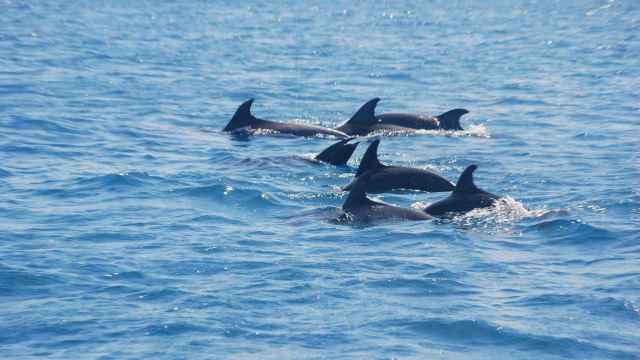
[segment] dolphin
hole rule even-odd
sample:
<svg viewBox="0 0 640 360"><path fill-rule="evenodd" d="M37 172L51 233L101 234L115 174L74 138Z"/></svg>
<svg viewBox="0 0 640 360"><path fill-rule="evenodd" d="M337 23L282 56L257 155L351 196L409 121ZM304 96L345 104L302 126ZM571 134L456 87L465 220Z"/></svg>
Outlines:
<svg viewBox="0 0 640 360"><path fill-rule="evenodd" d="M350 135L364 136L371 133L382 132L411 132L416 130L414 129L393 124L383 124L375 117L375 107L380 100L378 97L370 100L360 107L348 121L335 129Z"/></svg>
<svg viewBox="0 0 640 360"><path fill-rule="evenodd" d="M294 124L282 123L259 119L252 115L251 110L251 105L255 99L251 98L240 105L231 119L228 124L224 127L223 131L229 132L241 130L245 129L254 130L262 129L267 130L272 130L280 133L308 137L315 136L321 134L334 136L340 138L348 138L348 135L340 131L313 125Z"/></svg>
<svg viewBox="0 0 640 360"><path fill-rule="evenodd" d="M432 216L441 216L450 213L465 213L477 208L484 208L492 206L500 197L485 191L479 188L474 184L473 177L473 172L477 169L477 165L469 165L463 172L459 178L453 192L446 198L430 205L423 210Z"/></svg>
<svg viewBox="0 0 640 360"><path fill-rule="evenodd" d="M460 124L460 118L469 111L465 109L454 109L434 117L423 115L403 113L388 113L375 115L375 109L381 98L373 98L366 103L345 123L335 129L351 135L366 135L375 132L409 132L422 129L425 130L434 130L438 129L449 130L463 130Z"/></svg>
<svg viewBox="0 0 640 360"><path fill-rule="evenodd" d="M347 198L342 207L344 212L337 220L338 223L351 222L351 221L367 223L378 220L396 219L409 220L427 220L433 218L425 212L408 208L404 208L384 203L371 200L366 195L366 190L367 184L371 179L372 172L367 172L361 176L355 181Z"/></svg>
<svg viewBox="0 0 640 360"><path fill-rule="evenodd" d="M355 150L359 143L360 142L351 143L347 143L354 138L348 138L339 141L336 143L330 146L315 156L315 159L320 161L334 165L345 165Z"/></svg>
<svg viewBox="0 0 640 360"><path fill-rule="evenodd" d="M356 179L366 172L370 172L370 179L365 186L368 193L379 193L386 192L397 189L407 189L420 190L430 192L447 192L453 190L454 186L451 182L434 172L424 169L396 166L390 166L381 164L378 159L377 154L378 145L380 140L376 139L370 145L363 156L356 174ZM346 186L344 190L352 189L353 183Z"/></svg>

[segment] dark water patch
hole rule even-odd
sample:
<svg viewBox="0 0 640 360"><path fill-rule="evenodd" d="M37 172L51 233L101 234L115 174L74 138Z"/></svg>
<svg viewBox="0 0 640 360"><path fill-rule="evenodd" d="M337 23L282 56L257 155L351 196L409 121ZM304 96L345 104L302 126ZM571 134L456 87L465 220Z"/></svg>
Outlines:
<svg viewBox="0 0 640 360"><path fill-rule="evenodd" d="M586 299L583 295L573 294L543 294L541 295L529 296L509 302L512 304L524 307L525 308L550 307L552 308L560 306L575 306L575 305L585 301Z"/></svg>
<svg viewBox="0 0 640 360"><path fill-rule="evenodd" d="M125 242L140 241L151 240L155 238L155 236L150 234L139 233L123 232L90 232L80 235L75 236L68 238L69 241L90 242L100 243L119 242Z"/></svg>
<svg viewBox="0 0 640 360"><path fill-rule="evenodd" d="M129 300L140 301L159 302L164 304L169 303L190 295L189 293L178 289L165 287L167 288L154 288L142 291L138 291L129 295Z"/></svg>
<svg viewBox="0 0 640 360"><path fill-rule="evenodd" d="M64 278L59 275L47 274L37 270L19 269L4 266L0 266L0 297L6 297L31 295L40 297L51 292L50 286L65 284Z"/></svg>
<svg viewBox="0 0 640 360"><path fill-rule="evenodd" d="M223 273L229 270L231 266L230 262L213 258L209 261L205 260L188 260L164 261L158 265L163 268L172 276L198 276L198 277L214 275Z"/></svg>
<svg viewBox="0 0 640 360"><path fill-rule="evenodd" d="M478 293L475 287L455 280L435 277L417 278L408 278L390 278L381 280L371 281L366 285L378 290L390 290L404 295L417 296L455 296L470 295Z"/></svg>
<svg viewBox="0 0 640 360"><path fill-rule="evenodd" d="M92 289L91 297L98 294L103 294L109 296L126 296L136 292L137 291L136 287L125 285L117 284L119 285L115 285L103 286L96 288ZM86 298L91 296L85 296Z"/></svg>
<svg viewBox="0 0 640 360"><path fill-rule="evenodd" d="M105 279L109 281L120 281L129 282L140 283L144 284L149 282L149 281L143 272L139 271L126 271L122 272L118 272L110 274L105 275Z"/></svg>
<svg viewBox="0 0 640 360"><path fill-rule="evenodd" d="M603 298L596 298L582 304L583 308L588 311L591 315L606 318L617 319L614 321L628 321L637 326L640 322L640 303L629 300L628 299L611 297L607 297Z"/></svg>
<svg viewBox="0 0 640 360"><path fill-rule="evenodd" d="M23 116L13 116L7 126L9 128L21 131L37 130L46 132L50 134L58 136L69 135L86 135L90 133L85 130L76 129L71 127L62 125L60 121L31 118Z"/></svg>
<svg viewBox="0 0 640 360"><path fill-rule="evenodd" d="M313 278L313 276L310 272L299 269L293 268L286 268L282 269L279 269L275 271L271 272L267 274L269 279L280 281L305 281L309 280Z"/></svg>
<svg viewBox="0 0 640 360"><path fill-rule="evenodd" d="M184 334L189 333L206 333L211 332L211 329L205 326L195 324L191 323L181 322L176 322L172 323L167 323L159 325L151 325L141 329L142 333L147 336L152 336L173 337Z"/></svg>
<svg viewBox="0 0 640 360"><path fill-rule="evenodd" d="M10 171L0 168L0 178L3 178L13 176L13 175Z"/></svg>
<svg viewBox="0 0 640 360"><path fill-rule="evenodd" d="M190 220L195 223L214 224L219 223L239 225L247 225L247 223L243 221L226 216L218 214L209 214L205 215L200 215Z"/></svg>
<svg viewBox="0 0 640 360"><path fill-rule="evenodd" d="M290 335L286 337L286 342L303 345L306 348L322 350L328 347L343 346L350 344L353 340L352 336L341 331L328 331L324 332L316 330L304 335L296 334Z"/></svg>
<svg viewBox="0 0 640 360"><path fill-rule="evenodd" d="M150 175L145 172L129 172L125 173L118 173L78 178L70 186L76 191L101 190L119 190L129 188L141 187L148 184L150 185L156 183L162 182L164 179L159 177Z"/></svg>
<svg viewBox="0 0 640 360"><path fill-rule="evenodd" d="M235 261L230 263L228 270L232 270L237 273L241 273L257 271L263 271L267 269L278 265L271 262L257 261Z"/></svg>
<svg viewBox="0 0 640 360"><path fill-rule="evenodd" d="M541 99L534 99L514 97L505 97L491 104L495 106L500 105L527 105L544 106L548 106L552 105Z"/></svg>

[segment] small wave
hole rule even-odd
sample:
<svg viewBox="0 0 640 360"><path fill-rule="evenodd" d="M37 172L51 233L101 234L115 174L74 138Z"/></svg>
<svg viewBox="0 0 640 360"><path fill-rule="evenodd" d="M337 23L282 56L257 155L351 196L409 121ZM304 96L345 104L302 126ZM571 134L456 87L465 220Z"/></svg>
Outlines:
<svg viewBox="0 0 640 360"><path fill-rule="evenodd" d="M116 231L110 232L91 232L85 233L81 235L69 238L69 240L74 241L79 241L83 242L85 241L97 243L98 242L106 242L133 241L137 241L153 239L153 235L138 233L132 233Z"/></svg>
<svg viewBox="0 0 640 360"><path fill-rule="evenodd" d="M203 326L200 326L184 322L177 322L175 323L170 323L159 325L152 325L147 327L143 330L146 335L151 336L174 336L187 333L198 332L207 333L211 330Z"/></svg>
<svg viewBox="0 0 640 360"><path fill-rule="evenodd" d="M113 186L118 187L122 186L126 187L131 186L139 186L144 184L144 179L149 178L149 175L145 172L134 172L130 173L120 173L110 174L94 177L86 178L82 179L77 182L78 185L92 186Z"/></svg>
<svg viewBox="0 0 640 360"><path fill-rule="evenodd" d="M491 104L492 105L534 105L538 106L543 105L551 105L543 100L537 99L532 99L513 97L506 97Z"/></svg>
<svg viewBox="0 0 640 360"><path fill-rule="evenodd" d="M455 280L437 277L429 277L420 279L396 278L372 281L368 283L369 287L385 289L396 290L405 295L422 296L457 296L477 293L472 286L467 285Z"/></svg>
<svg viewBox="0 0 640 360"><path fill-rule="evenodd" d="M614 240L620 238L611 231L587 224L578 219L554 219L550 220L546 220L529 225L524 228L524 232L539 232L544 234L545 243L550 245L559 244L580 245L584 244L597 243Z"/></svg>
<svg viewBox="0 0 640 360"><path fill-rule="evenodd" d="M51 134L59 134L75 135L88 134L88 131L76 129L71 127L62 125L58 122L49 120L21 117L14 117L12 122L8 123L8 128L22 130L41 130Z"/></svg>
<svg viewBox="0 0 640 360"><path fill-rule="evenodd" d="M154 289L142 292L135 293L130 296L132 299L144 301L148 301L152 302L156 301L164 303L168 303L179 298L189 295L187 292L175 289L167 288L162 288L160 289Z"/></svg>
<svg viewBox="0 0 640 360"><path fill-rule="evenodd" d="M637 302L622 298L605 297L605 298L590 301L585 307L593 315L608 317L613 317L625 321L629 321L640 324L640 304Z"/></svg>
<svg viewBox="0 0 640 360"><path fill-rule="evenodd" d="M103 175L77 178L71 184L61 187L40 189L35 191L35 194L43 196L51 196L60 198L89 197L95 196L96 192L105 191L121 191L128 188L137 188L166 180L160 177L150 175L145 172L132 172L130 173L115 173Z"/></svg>
<svg viewBox="0 0 640 360"><path fill-rule="evenodd" d="M63 280L57 277L51 275L5 267L0 267L0 297L15 295L20 293L31 294L32 292L30 288L40 288L57 284L63 283ZM38 292L42 292L41 288L38 291Z"/></svg>
<svg viewBox="0 0 640 360"><path fill-rule="evenodd" d="M216 201L217 202L223 202L226 204L246 206L254 209L263 209L266 207L276 207L280 205L276 197L262 191L250 189L237 188L228 184L216 184L212 185L189 187L177 191L187 196Z"/></svg>
<svg viewBox="0 0 640 360"><path fill-rule="evenodd" d="M552 354L567 358L580 358L587 354L596 358L634 358L629 353L605 348L584 340L571 338L522 332L508 327L497 325L481 320L449 320L437 318L422 320L404 319L374 322L370 325L377 328L384 328L387 333L397 333L403 336L426 336L457 345L465 344L469 346L480 347L492 346L511 347L518 349L527 348L530 353L534 348L537 353Z"/></svg>

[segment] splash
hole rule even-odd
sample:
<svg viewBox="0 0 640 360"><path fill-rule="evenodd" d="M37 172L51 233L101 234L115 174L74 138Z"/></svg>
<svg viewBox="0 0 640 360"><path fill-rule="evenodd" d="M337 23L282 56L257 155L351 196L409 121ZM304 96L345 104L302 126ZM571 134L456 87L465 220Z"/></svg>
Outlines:
<svg viewBox="0 0 640 360"><path fill-rule="evenodd" d="M515 224L524 219L541 217L548 213L548 210L529 210L520 202L508 196L498 199L491 207L473 210L461 216L454 218L453 221L463 227L471 227L492 233L503 232L512 232Z"/></svg>
<svg viewBox="0 0 640 360"><path fill-rule="evenodd" d="M457 130L444 130L440 129L436 130L423 130L425 129L415 130L412 129L407 131L402 130L400 131L377 131L368 135L369 137L374 136L422 136L426 135L433 136L460 137L492 138L488 129L484 124L472 124L466 129L461 131Z"/></svg>
<svg viewBox="0 0 640 360"><path fill-rule="evenodd" d="M482 229L489 232L510 232L515 224L523 219L543 217L551 211L541 209L531 210L527 209L522 203L508 196L506 196L496 201L493 206L485 208L475 209L467 213L456 216L449 220L443 220L446 222L451 222L466 228ZM430 204L422 202L416 202L411 205L412 209L421 210Z"/></svg>
<svg viewBox="0 0 640 360"><path fill-rule="evenodd" d="M281 137L292 138L296 138L300 136L292 134L279 132L279 131L271 129L248 129L245 133L250 135L265 136ZM323 134L319 133L310 137L316 138L325 139L339 139L336 136L328 134Z"/></svg>
<svg viewBox="0 0 640 360"><path fill-rule="evenodd" d="M437 136L458 137L470 137L489 138L491 137L488 128L483 124L471 124L467 129L463 130L424 130L418 130L414 133L417 135L433 135Z"/></svg>

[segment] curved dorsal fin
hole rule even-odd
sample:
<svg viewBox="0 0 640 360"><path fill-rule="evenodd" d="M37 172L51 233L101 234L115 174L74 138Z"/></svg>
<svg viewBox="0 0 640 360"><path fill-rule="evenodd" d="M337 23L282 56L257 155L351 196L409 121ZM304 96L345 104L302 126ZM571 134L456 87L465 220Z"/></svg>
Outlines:
<svg viewBox="0 0 640 360"><path fill-rule="evenodd" d="M354 114L345 124L361 126L369 126L374 124L378 122L375 116L375 109L381 98L373 98L360 107Z"/></svg>
<svg viewBox="0 0 640 360"><path fill-rule="evenodd" d="M376 139L370 144L365 153L361 161L355 176L357 177L370 170L375 170L384 166L379 162L377 154L378 147L380 140Z"/></svg>
<svg viewBox="0 0 640 360"><path fill-rule="evenodd" d="M334 165L345 165L355 150L359 142L349 144L348 142L354 139L354 137L349 137L338 142L330 146L318 154L315 159Z"/></svg>
<svg viewBox="0 0 640 360"><path fill-rule="evenodd" d="M365 205L369 205L373 203L373 201L367 198L365 190L370 177L373 172L367 172L362 176L358 177L351 188L349 194L342 207L346 211Z"/></svg>
<svg viewBox="0 0 640 360"><path fill-rule="evenodd" d="M440 123L441 128L445 130L463 130L460 124L460 118L466 114L470 112L466 109L462 109L456 108L458 109L453 109L442 114L437 116L437 118Z"/></svg>
<svg viewBox="0 0 640 360"><path fill-rule="evenodd" d="M466 193L479 191L479 190L474 183L473 178L473 172L477 169L477 165L473 164L466 168L460 176L455 187L453 191L455 193L465 192Z"/></svg>
<svg viewBox="0 0 640 360"><path fill-rule="evenodd" d="M227 125L222 131L231 131L251 125L256 119L251 113L251 107L254 100L255 99L251 98L239 106L232 118Z"/></svg>

